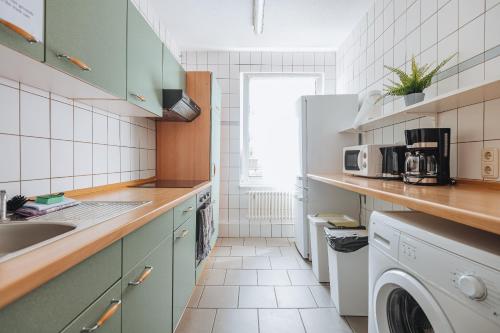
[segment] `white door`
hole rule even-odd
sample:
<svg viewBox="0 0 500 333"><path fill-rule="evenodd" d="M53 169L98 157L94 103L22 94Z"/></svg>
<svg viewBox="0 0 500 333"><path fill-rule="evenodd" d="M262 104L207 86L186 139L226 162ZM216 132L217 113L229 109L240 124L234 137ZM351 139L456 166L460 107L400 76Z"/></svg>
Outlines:
<svg viewBox="0 0 500 333"><path fill-rule="evenodd" d="M411 333L415 332L438 333L453 333L454 331L446 316L439 305L434 298L422 284L412 276L400 270L394 269L383 273L377 281L373 292L374 322L378 333Z"/></svg>

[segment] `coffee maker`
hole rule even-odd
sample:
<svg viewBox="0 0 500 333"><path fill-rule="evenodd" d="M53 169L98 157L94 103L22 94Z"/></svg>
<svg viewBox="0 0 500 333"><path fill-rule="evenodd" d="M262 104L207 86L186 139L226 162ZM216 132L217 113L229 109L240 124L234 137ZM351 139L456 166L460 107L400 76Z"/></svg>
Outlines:
<svg viewBox="0 0 500 333"><path fill-rule="evenodd" d="M450 177L450 128L420 128L420 129L405 130L406 146L405 171L403 175L403 180L405 183L419 185L441 185L450 184L452 181Z"/></svg>
<svg viewBox="0 0 500 333"><path fill-rule="evenodd" d="M401 179L404 173L405 169L405 155L407 151L406 146L402 145L396 145L392 146L384 146L379 148L382 155L382 172L381 179Z"/></svg>

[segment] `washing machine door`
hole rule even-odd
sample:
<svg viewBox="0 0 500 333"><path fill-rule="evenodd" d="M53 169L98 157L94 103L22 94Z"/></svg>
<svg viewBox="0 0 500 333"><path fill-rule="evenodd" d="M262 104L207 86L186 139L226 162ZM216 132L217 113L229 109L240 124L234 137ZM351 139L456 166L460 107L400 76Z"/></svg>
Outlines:
<svg viewBox="0 0 500 333"><path fill-rule="evenodd" d="M373 303L375 318L375 323L379 333L453 333L454 331L448 319L435 299L421 283L409 274L400 270L394 269L383 273L377 281L374 288Z"/></svg>

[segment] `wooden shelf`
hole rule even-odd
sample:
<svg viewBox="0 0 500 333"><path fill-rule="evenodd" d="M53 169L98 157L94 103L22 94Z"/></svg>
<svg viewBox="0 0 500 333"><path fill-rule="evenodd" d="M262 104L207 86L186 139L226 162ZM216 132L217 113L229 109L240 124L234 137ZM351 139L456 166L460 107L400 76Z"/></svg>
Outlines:
<svg viewBox="0 0 500 333"><path fill-rule="evenodd" d="M500 235L500 187L496 184L460 182L453 186L427 186L409 185L402 182L358 177L335 174L308 174L308 178L344 189L390 202L432 215L443 218L472 227Z"/></svg>
<svg viewBox="0 0 500 333"><path fill-rule="evenodd" d="M382 127L409 120L415 119L424 115L435 115L438 113L478 103L494 99L500 98L500 78L486 81L481 83L467 87L459 89L421 102L404 108L396 112L373 119L364 123L358 128L347 128L340 133L358 133Z"/></svg>

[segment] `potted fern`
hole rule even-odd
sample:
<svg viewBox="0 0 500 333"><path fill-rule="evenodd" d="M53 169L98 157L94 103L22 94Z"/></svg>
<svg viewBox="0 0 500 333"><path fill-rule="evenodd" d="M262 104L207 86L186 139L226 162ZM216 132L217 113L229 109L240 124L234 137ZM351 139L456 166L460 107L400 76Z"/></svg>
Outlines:
<svg viewBox="0 0 500 333"><path fill-rule="evenodd" d="M411 64L411 72L407 74L402 69L386 66L387 69L394 73L399 77L400 81L398 84L391 79L392 86L388 85L385 85L385 94L379 99L382 99L387 96L404 96L406 106L408 106L423 101L425 96L423 92L425 89L431 85L433 77L437 74L439 70L447 64L455 55L455 54L440 62L434 69L430 70L430 65L426 64L420 67L417 64L414 56L412 57Z"/></svg>

